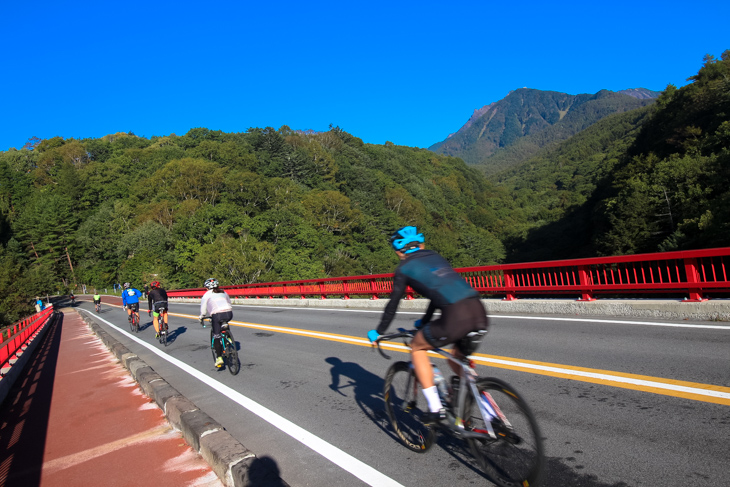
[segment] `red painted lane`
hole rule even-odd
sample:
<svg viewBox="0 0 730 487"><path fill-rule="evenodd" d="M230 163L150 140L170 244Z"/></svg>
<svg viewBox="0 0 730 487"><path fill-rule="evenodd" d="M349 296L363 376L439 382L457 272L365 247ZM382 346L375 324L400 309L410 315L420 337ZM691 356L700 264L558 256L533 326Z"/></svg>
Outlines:
<svg viewBox="0 0 730 487"><path fill-rule="evenodd" d="M186 444L179 433L171 429L159 408L142 393L129 374L90 330L75 311L65 308L63 318L49 329L24 373L19 379L0 410L0 487L23 486L136 486L140 485L169 486L218 486L222 485L207 463Z"/></svg>

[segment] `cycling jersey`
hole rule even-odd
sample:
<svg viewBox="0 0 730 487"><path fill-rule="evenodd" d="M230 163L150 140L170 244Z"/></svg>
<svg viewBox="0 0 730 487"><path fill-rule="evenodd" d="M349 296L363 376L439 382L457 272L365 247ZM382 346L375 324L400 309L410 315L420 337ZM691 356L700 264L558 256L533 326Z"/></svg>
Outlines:
<svg viewBox="0 0 730 487"><path fill-rule="evenodd" d="M165 290L160 288L153 288L148 294L148 309L158 312L159 309L168 309L168 303L167 305L168 298L167 294Z"/></svg>
<svg viewBox="0 0 730 487"><path fill-rule="evenodd" d="M130 304L135 304L139 303L139 297L141 296L141 292L137 289L133 288L129 288L122 292L122 298L123 306L125 307Z"/></svg>
<svg viewBox="0 0 730 487"><path fill-rule="evenodd" d="M100 303L101 299L101 296L97 294L96 293L93 297L94 303L96 304Z"/></svg>
<svg viewBox="0 0 730 487"><path fill-rule="evenodd" d="M407 255L396 268L390 300L386 307L376 331L380 334L384 333L394 318L400 299L405 295L408 285L417 293L431 300L429 306L422 320L424 324L428 323L436 309L442 310L447 307L465 299L478 298L479 294L458 274L444 258L434 251L423 249Z"/></svg>
<svg viewBox="0 0 730 487"><path fill-rule="evenodd" d="M228 311L232 311L232 307L230 299L226 292L222 292L216 293L209 289L203 296L201 300L200 314L210 316L217 313Z"/></svg>

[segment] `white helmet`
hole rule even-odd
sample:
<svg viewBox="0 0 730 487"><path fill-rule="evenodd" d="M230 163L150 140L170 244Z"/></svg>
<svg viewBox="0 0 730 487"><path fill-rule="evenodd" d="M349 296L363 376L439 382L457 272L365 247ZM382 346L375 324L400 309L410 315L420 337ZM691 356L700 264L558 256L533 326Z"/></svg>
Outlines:
<svg viewBox="0 0 730 487"><path fill-rule="evenodd" d="M209 289L213 289L219 287L219 283L217 279L213 278L210 278L205 281L204 286L205 287Z"/></svg>

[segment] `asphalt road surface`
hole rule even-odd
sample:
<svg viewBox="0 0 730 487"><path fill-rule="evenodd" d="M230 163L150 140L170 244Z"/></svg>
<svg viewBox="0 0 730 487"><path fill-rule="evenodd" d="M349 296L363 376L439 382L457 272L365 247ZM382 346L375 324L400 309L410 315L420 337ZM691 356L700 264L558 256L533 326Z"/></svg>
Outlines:
<svg viewBox="0 0 730 487"><path fill-rule="evenodd" d="M292 486L457 486L492 485L482 476L465 443L443 435L426 454L411 453L395 439L385 414L382 393L384 375L390 364L369 346L364 335L378 324L379 311L243 306L234 306L233 334L238 344L242 367L237 377L214 369L209 339L210 329L199 327L199 305L172 303L170 310L170 343L164 348L154 338L154 331L146 312L141 313L143 330L137 335L130 334L125 311L106 302L98 315L89 301L77 305L92 312L99 323L258 456L274 459L284 480ZM630 486L724 487L729 485L730 431L730 325L716 322L662 322L634 319L520 316L491 316L490 334L476 354L479 375L502 378L521 392L531 406L541 426L548 459L545 486L623 487ZM391 328L410 327L419 313L399 313ZM392 360L408 360L407 353L391 352Z"/></svg>

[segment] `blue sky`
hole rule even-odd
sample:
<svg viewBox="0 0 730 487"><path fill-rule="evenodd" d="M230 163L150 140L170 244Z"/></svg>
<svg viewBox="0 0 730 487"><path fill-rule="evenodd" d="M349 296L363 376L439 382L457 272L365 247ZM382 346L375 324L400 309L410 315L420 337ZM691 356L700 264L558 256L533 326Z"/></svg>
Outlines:
<svg viewBox="0 0 730 487"><path fill-rule="evenodd" d="M144 1L120 2L1 2L0 150L22 146L29 137L86 138L131 131L140 136L182 134L197 126L233 133L266 126L325 131L332 123L369 143L427 147L459 129L476 109L505 97L512 90L523 87L574 94L639 87L660 91L670 83L680 86L701 67L704 54L717 56L730 47L730 1L655 2L504 2L354 1L350 2Z"/></svg>

